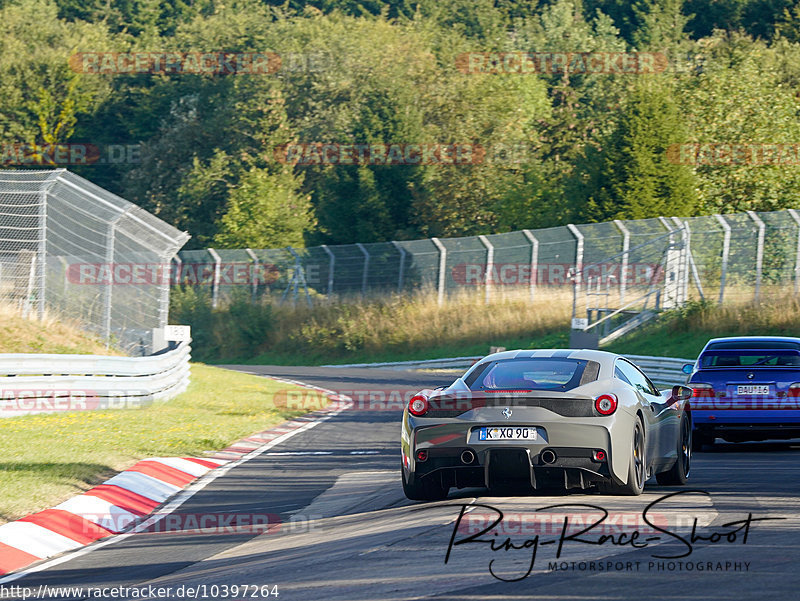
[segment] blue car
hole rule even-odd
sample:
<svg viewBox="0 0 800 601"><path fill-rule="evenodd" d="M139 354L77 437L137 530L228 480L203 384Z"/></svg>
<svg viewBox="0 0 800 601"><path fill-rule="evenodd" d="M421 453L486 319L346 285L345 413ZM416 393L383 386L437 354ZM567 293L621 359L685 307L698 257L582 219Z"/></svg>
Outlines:
<svg viewBox="0 0 800 601"><path fill-rule="evenodd" d="M689 376L687 384L694 391L690 402L694 421L693 446L698 451L705 445L713 445L716 436L733 443L749 440L786 439L800 437L800 338L743 336L712 339L707 343L694 364L684 365L683 370Z"/></svg>

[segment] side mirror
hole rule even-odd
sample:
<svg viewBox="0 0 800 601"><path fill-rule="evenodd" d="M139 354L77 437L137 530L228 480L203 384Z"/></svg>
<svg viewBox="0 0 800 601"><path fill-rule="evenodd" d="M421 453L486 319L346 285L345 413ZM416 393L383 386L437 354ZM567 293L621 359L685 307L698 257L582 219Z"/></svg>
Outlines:
<svg viewBox="0 0 800 601"><path fill-rule="evenodd" d="M668 402L669 406L680 401L685 401L691 399L693 395L693 389L688 387L679 385L675 385L672 389L672 393Z"/></svg>
<svg viewBox="0 0 800 601"><path fill-rule="evenodd" d="M688 363L690 364L684 364L682 368L682 372L688 375L692 374L694 368L694 364Z"/></svg>

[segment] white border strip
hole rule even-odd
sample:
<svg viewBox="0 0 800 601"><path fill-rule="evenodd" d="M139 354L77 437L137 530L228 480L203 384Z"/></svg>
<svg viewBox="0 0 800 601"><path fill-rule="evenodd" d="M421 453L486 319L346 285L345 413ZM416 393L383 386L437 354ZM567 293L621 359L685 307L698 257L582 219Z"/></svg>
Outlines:
<svg viewBox="0 0 800 601"><path fill-rule="evenodd" d="M60 557L50 560L28 569L10 574L0 579L1 585L50 568L88 554L103 547L123 540L148 528L176 510L201 490L218 478L227 474L230 470L259 456L274 447L288 440L299 433L306 431L334 417L343 411L353 406L352 399L348 398L347 404L340 404L339 408L324 415L263 445L240 458L215 469L191 484L187 488L180 492L160 510L128 532L89 545ZM269 376L261 375L270 379L303 387L317 390L326 394L338 394L334 391L292 380Z"/></svg>

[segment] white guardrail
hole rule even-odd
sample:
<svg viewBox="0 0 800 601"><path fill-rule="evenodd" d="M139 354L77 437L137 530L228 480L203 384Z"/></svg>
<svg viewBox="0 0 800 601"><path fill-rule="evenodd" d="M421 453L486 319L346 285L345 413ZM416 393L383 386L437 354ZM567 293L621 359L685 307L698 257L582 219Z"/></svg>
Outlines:
<svg viewBox="0 0 800 601"><path fill-rule="evenodd" d="M624 355L642 369L655 384L665 386L686 383L687 376L682 371L683 364L695 363L695 359L670 358L666 357L630 355ZM321 367L378 368L401 370L430 369L444 369L461 370L466 369L482 358L481 356L472 356L429 360L380 363L370 363L339 365L326 365Z"/></svg>
<svg viewBox="0 0 800 601"><path fill-rule="evenodd" d="M35 413L144 407L156 401L169 399L184 391L189 384L191 347L187 340L171 350L154 355L142 357L119 357L96 355L43 354L0 354L0 417L10 417Z"/></svg>

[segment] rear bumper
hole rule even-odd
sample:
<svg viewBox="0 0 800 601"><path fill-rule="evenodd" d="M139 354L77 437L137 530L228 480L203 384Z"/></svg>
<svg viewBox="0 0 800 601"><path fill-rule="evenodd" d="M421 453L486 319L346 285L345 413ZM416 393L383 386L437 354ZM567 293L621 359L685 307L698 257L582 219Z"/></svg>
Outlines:
<svg viewBox="0 0 800 601"><path fill-rule="evenodd" d="M439 478L445 486L460 488L475 486L491 488L513 483L525 483L536 489L552 487L575 488L585 489L598 482L611 481L608 461L593 461L591 449L582 448L549 446L536 453L527 447L506 446L480 449L469 447L453 447L441 449L429 449L428 459L415 465L415 478ZM471 464L465 465L460 457L463 450L472 450L476 458ZM551 451L555 456L555 461L547 464L542 456L544 451Z"/></svg>
<svg viewBox="0 0 800 601"><path fill-rule="evenodd" d="M774 424L794 425L800 428L800 410L780 410L752 409L738 410L734 409L720 410L709 410L699 409L692 407L692 414L694 425L707 424L714 427L724 425L756 426Z"/></svg>
<svg viewBox="0 0 800 601"><path fill-rule="evenodd" d="M800 438L800 411L772 411L766 412L744 411L710 412L694 411L693 416L694 428L696 432L709 437L721 437L729 441L780 439Z"/></svg>
<svg viewBox="0 0 800 601"><path fill-rule="evenodd" d="M528 481L535 489L557 484L569 488L586 488L596 482L612 480L617 483L626 483L634 418L621 409L607 418L565 418L540 408L522 408L514 411L520 414L520 419L506 421L499 409L480 420L415 418L406 412L404 416L402 443L403 465L408 482L418 478L442 478L445 485L460 488L471 486L490 486L507 481ZM536 440L480 441L476 431L483 425L499 425L506 426L525 426L537 428ZM464 450L470 450L476 457L470 464L465 464L460 457ZM593 460L593 451L603 451L605 458L600 461ZM421 451L427 452L427 460L419 461L416 454ZM547 451L552 451L556 457L548 456Z"/></svg>

